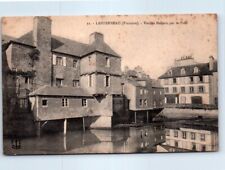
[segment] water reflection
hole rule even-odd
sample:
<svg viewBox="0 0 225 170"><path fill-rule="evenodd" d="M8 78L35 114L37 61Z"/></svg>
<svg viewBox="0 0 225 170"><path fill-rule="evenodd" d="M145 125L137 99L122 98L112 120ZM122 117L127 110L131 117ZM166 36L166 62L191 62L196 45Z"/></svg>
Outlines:
<svg viewBox="0 0 225 170"><path fill-rule="evenodd" d="M143 126L123 127L105 130L97 129L87 130L84 132L80 130L70 131L64 137L63 133L48 134L44 134L40 137L27 138L21 140L21 149L10 148L10 139L4 139L4 152L7 154L66 154L89 153L116 153L159 152L176 152L199 151L216 151L218 148L218 137L217 132L207 129L185 127L181 126L176 128L161 124L154 124Z"/></svg>
<svg viewBox="0 0 225 170"><path fill-rule="evenodd" d="M17 150L11 148L9 143L7 139L4 140L5 149L5 153L12 154L64 154L87 153L123 153L146 152L156 152L156 146L165 142L165 133L164 126L160 125L148 125L139 127L137 126L131 127L115 128L112 130L105 130L97 129L87 130L84 132L79 130L75 131L69 131L64 137L63 133L51 134L44 134L40 137L26 138L21 141L21 149Z"/></svg>
<svg viewBox="0 0 225 170"><path fill-rule="evenodd" d="M179 127L175 127L171 128L172 127L167 127L165 128L166 136L166 142L159 146L158 147L158 151L161 152L196 152L213 151L217 151L218 149L218 134L217 129L211 127L197 126L183 126Z"/></svg>

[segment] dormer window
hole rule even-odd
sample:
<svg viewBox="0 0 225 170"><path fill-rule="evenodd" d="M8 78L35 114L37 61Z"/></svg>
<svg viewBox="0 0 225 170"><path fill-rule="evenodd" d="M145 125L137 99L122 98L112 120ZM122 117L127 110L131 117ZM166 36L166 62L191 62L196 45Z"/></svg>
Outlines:
<svg viewBox="0 0 225 170"><path fill-rule="evenodd" d="M199 68L198 67L194 67L194 73L198 73L199 72Z"/></svg>
<svg viewBox="0 0 225 170"><path fill-rule="evenodd" d="M110 61L109 57L106 57L106 67L110 67Z"/></svg>
<svg viewBox="0 0 225 170"><path fill-rule="evenodd" d="M77 60L73 60L73 66L76 70L77 67L77 63L78 64Z"/></svg>
<svg viewBox="0 0 225 170"><path fill-rule="evenodd" d="M181 70L181 75L185 75L186 73L185 69L183 67Z"/></svg>
<svg viewBox="0 0 225 170"><path fill-rule="evenodd" d="M172 70L169 70L168 73L168 75L172 75Z"/></svg>

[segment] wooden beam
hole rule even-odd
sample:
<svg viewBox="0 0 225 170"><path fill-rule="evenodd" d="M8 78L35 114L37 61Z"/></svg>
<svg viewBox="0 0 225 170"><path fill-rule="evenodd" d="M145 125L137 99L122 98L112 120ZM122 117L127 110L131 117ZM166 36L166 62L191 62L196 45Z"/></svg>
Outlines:
<svg viewBox="0 0 225 170"><path fill-rule="evenodd" d="M83 122L83 130L85 133L85 117L82 118Z"/></svg>
<svg viewBox="0 0 225 170"><path fill-rule="evenodd" d="M64 119L64 135L66 135L67 131L67 119Z"/></svg>
<svg viewBox="0 0 225 170"><path fill-rule="evenodd" d="M136 124L137 122L137 121L136 118L137 120L136 114L136 110L134 113L134 120Z"/></svg>
<svg viewBox="0 0 225 170"><path fill-rule="evenodd" d="M146 120L147 118L147 123L149 123L149 112L147 110L147 112L146 118L147 116Z"/></svg>

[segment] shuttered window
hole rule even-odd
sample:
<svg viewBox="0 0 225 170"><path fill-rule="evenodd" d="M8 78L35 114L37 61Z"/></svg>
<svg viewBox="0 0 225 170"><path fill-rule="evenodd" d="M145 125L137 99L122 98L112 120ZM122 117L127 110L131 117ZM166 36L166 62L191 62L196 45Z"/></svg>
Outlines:
<svg viewBox="0 0 225 170"><path fill-rule="evenodd" d="M63 57L63 66L66 66L66 57Z"/></svg>
<svg viewBox="0 0 225 170"><path fill-rule="evenodd" d="M53 65L56 65L56 56L57 55L53 54Z"/></svg>

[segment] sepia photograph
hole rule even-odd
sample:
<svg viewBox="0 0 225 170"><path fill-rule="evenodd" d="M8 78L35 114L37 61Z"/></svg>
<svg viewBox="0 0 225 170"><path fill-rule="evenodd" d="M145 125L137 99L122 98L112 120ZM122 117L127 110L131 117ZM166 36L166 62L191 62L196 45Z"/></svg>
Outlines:
<svg viewBox="0 0 225 170"><path fill-rule="evenodd" d="M3 17L1 21L2 25L2 70L3 122L3 151L5 155L45 155L92 154L135 153L214 152L219 151L218 122L218 109L217 32L217 14L212 14L160 14L155 15L135 15L63 16Z"/></svg>

